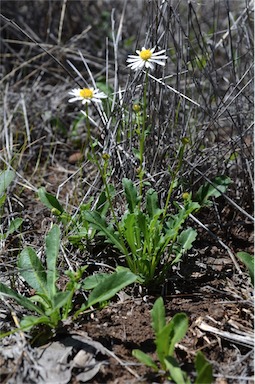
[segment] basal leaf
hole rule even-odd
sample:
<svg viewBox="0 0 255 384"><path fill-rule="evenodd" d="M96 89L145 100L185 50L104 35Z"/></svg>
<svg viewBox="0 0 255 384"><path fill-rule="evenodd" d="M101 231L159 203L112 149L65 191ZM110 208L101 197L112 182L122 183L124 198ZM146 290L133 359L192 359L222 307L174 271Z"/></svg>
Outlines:
<svg viewBox="0 0 255 384"><path fill-rule="evenodd" d="M53 301L52 306L52 312L58 309L63 307L67 302L69 300L73 293L70 291L66 291L64 292L59 292L55 294L52 301Z"/></svg>
<svg viewBox="0 0 255 384"><path fill-rule="evenodd" d="M1 239L6 239L9 235L16 231L21 225L23 221L23 219L19 218L15 218L17 219L13 219L10 224L9 227L5 233L4 232L2 236L0 233L0 239L3 238ZM1 203L0 205L1 207Z"/></svg>
<svg viewBox="0 0 255 384"><path fill-rule="evenodd" d="M192 229L193 228L189 228L187 229L182 231L178 237L177 238L175 243L173 247L173 251L175 255L175 259L170 263L173 264L178 263L184 253L192 247L194 241L195 241L197 234L196 230Z"/></svg>
<svg viewBox="0 0 255 384"><path fill-rule="evenodd" d="M165 359L165 364L166 368L169 372L172 380L177 384L187 384L190 382L188 381L187 381L185 373L183 372L179 366L178 361L177 363L176 359L171 356L167 356ZM204 382L200 382L200 384L204 384Z"/></svg>
<svg viewBox="0 0 255 384"><path fill-rule="evenodd" d="M38 292L43 294L48 295L46 273L43 266L41 262L37 256L35 251L31 247L27 247L20 253L18 261L18 266L21 275L30 286Z"/></svg>
<svg viewBox="0 0 255 384"><path fill-rule="evenodd" d="M171 320L172 328L170 336L170 340L169 347L168 355L171 356L173 355L176 343L177 343L182 340L183 337L185 336L188 329L188 318L186 314L184 313L177 313Z"/></svg>
<svg viewBox="0 0 255 384"><path fill-rule="evenodd" d="M162 297L159 297L155 302L151 311L152 325L152 327L156 335L163 329L166 324L165 315L165 309L163 299Z"/></svg>
<svg viewBox="0 0 255 384"><path fill-rule="evenodd" d="M154 216L158 215L164 211L159 208L158 196L157 192L153 189L151 188L147 191L146 196L146 210L151 220Z"/></svg>
<svg viewBox="0 0 255 384"><path fill-rule="evenodd" d="M207 384L211 384L213 381L212 365L208 362L201 351L199 351L196 356L195 363L195 367L197 372L197 376L195 382L195 384L201 384L199 383Z"/></svg>
<svg viewBox="0 0 255 384"><path fill-rule="evenodd" d="M6 286L5 284L1 283L0 284L0 295L8 297L15 300L18 304L27 309L38 313L43 315L44 313L39 307L35 305L27 298L26 297L19 294L15 291Z"/></svg>
<svg viewBox="0 0 255 384"><path fill-rule="evenodd" d="M103 235L106 239L109 242L115 246L118 250L124 254L124 255L128 253L128 252L124 245L121 241L118 235L114 233L114 230L112 226L108 225L108 224L105 219L106 218L101 217L97 212L86 211L88 212L84 212L84 216L87 221L91 224L91 226L97 230L99 235Z"/></svg>
<svg viewBox="0 0 255 384"><path fill-rule="evenodd" d="M42 308L43 306L43 309L44 311L50 308L52 303L51 302L50 298L44 294L40 293L35 295L34 295L30 297L29 296L29 300L33 302L34 303L39 303Z"/></svg>
<svg viewBox="0 0 255 384"><path fill-rule="evenodd" d="M58 226L57 225L53 225L53 226L49 232L46 237L46 250L47 272L47 289L51 297L55 296L56 290L57 271L57 267L56 265L59 252L60 238L60 230Z"/></svg>
<svg viewBox="0 0 255 384"><path fill-rule="evenodd" d="M247 268L251 279L252 284L254 285L254 256L246 252L237 252L237 255L241 262L243 262Z"/></svg>
<svg viewBox="0 0 255 384"><path fill-rule="evenodd" d="M139 251L141 247L141 236L140 227L138 226L137 215L134 213L128 213L125 218L123 228L123 235L127 241L133 255L135 256Z"/></svg>
<svg viewBox="0 0 255 384"><path fill-rule="evenodd" d="M20 328L23 330L27 330L36 325L41 324L48 324L50 321L49 317L45 316L39 316L41 317L33 316L26 316L21 320L20 324Z"/></svg>
<svg viewBox="0 0 255 384"><path fill-rule="evenodd" d="M132 355L140 361L141 363L146 365L147 366L152 368L156 371L158 371L158 368L156 364L151 357L140 350L136 349L132 351Z"/></svg>
<svg viewBox="0 0 255 384"><path fill-rule="evenodd" d="M137 280L137 276L130 271L122 271L120 272L115 272L107 277L98 284L93 290L89 296L86 305L87 308L101 302L108 300L114 296L115 294L128 285L133 283Z"/></svg>
<svg viewBox="0 0 255 384"><path fill-rule="evenodd" d="M42 187L38 189L38 195L40 200L45 206L51 210L53 209L53 208L57 210L60 214L64 212L64 208L61 205L56 197L46 191L44 187Z"/></svg>
<svg viewBox="0 0 255 384"><path fill-rule="evenodd" d="M11 170L6 170L0 173L0 196L2 196L8 187L14 179L15 177L15 172Z"/></svg>
<svg viewBox="0 0 255 384"><path fill-rule="evenodd" d="M122 181L123 185L126 199L130 213L133 213L138 204L140 200L139 196L138 198L137 190L133 183L130 179L125 178L124 177Z"/></svg>
<svg viewBox="0 0 255 384"><path fill-rule="evenodd" d="M108 276L110 275L107 273L96 273L96 274L86 277L83 284L83 289L86 290L90 290L94 288Z"/></svg>
<svg viewBox="0 0 255 384"><path fill-rule="evenodd" d="M164 363L165 358L169 355L170 337L171 332L173 327L173 323L169 322L156 334L156 338L155 340L157 355L163 369L165 369L165 361Z"/></svg>
<svg viewBox="0 0 255 384"><path fill-rule="evenodd" d="M211 205L210 198L213 197L217 198L217 197L221 196L222 193L225 193L229 185L232 182L230 178L226 176L219 176L214 178L211 182L207 182L203 185L200 187L195 196L195 200L199 202L200 205L206 206Z"/></svg>

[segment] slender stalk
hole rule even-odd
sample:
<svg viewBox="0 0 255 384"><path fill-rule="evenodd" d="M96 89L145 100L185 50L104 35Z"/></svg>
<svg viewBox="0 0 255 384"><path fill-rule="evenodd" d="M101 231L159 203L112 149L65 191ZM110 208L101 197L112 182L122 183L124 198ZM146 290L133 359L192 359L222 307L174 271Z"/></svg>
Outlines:
<svg viewBox="0 0 255 384"><path fill-rule="evenodd" d="M140 160L139 158L140 163L139 172L139 189L140 195L142 198L143 182L144 169L143 171L144 153L145 135L147 116L147 98L148 78L148 69L146 72L145 83L143 93L143 115L142 128L142 132L140 132L140 123L139 126L140 139L139 148L139 152Z"/></svg>

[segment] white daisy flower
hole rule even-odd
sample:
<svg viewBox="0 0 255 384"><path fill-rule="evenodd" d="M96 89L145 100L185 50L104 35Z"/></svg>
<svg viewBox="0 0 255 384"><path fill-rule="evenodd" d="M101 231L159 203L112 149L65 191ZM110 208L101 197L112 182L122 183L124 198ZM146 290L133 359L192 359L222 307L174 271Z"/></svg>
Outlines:
<svg viewBox="0 0 255 384"><path fill-rule="evenodd" d="M142 47L142 50L136 50L136 52L138 56L134 55L129 55L127 60L128 66L129 67L134 70L142 69L144 67L153 70L155 66L155 64L158 64L162 66L165 66L165 61L167 58L167 56L163 54L167 51L165 50L161 50L157 52L154 53L155 49L155 47L151 49L147 49L144 47Z"/></svg>
<svg viewBox="0 0 255 384"><path fill-rule="evenodd" d="M98 89L91 88L87 88L79 89L81 88L77 88L68 93L73 97L67 101L70 102L72 102L81 101L83 105L85 104L89 104L92 102L97 103L101 103L101 99L106 98L108 97L104 94L105 93L99 91Z"/></svg>

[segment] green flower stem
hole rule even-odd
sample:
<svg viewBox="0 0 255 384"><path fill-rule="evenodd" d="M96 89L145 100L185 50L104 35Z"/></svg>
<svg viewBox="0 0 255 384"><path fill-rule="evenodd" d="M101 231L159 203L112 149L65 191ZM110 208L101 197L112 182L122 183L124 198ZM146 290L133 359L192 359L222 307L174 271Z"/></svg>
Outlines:
<svg viewBox="0 0 255 384"><path fill-rule="evenodd" d="M145 83L143 93L143 114L142 129L142 133L140 130L140 121L138 126L140 139L139 146L139 158L140 164L138 176L139 176L139 189L140 195L142 198L143 182L143 178L144 172L143 168L144 154L145 134L146 122L147 118L147 98L148 78L148 71L147 69L146 74Z"/></svg>

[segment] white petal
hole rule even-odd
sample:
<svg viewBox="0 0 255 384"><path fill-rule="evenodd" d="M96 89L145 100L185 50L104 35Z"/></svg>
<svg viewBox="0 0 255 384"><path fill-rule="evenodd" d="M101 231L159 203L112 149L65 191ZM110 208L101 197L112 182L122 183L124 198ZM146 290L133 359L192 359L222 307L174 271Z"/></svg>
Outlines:
<svg viewBox="0 0 255 384"><path fill-rule="evenodd" d="M69 98L68 102L74 102L82 100L80 99L82 98L74 97L70 99Z"/></svg>
<svg viewBox="0 0 255 384"><path fill-rule="evenodd" d="M140 61L136 63L134 63L133 68L136 69L143 68L145 64L145 62L144 61Z"/></svg>
<svg viewBox="0 0 255 384"><path fill-rule="evenodd" d="M80 89L74 89L70 92L69 93L69 94L77 96L80 94Z"/></svg>
<svg viewBox="0 0 255 384"><path fill-rule="evenodd" d="M153 53L153 56L156 56L161 55L161 54L166 52L165 48L164 50L163 50Z"/></svg>
<svg viewBox="0 0 255 384"><path fill-rule="evenodd" d="M128 67L132 67L130 68L133 69L141 67L144 65L144 62L143 62L141 60L128 64Z"/></svg>
<svg viewBox="0 0 255 384"><path fill-rule="evenodd" d="M149 62L164 66L165 66L165 62L163 61L158 60L154 59L150 59Z"/></svg>
<svg viewBox="0 0 255 384"><path fill-rule="evenodd" d="M145 66L146 68L150 68L152 71L154 69L154 65L152 63L148 61L146 61Z"/></svg>
<svg viewBox="0 0 255 384"><path fill-rule="evenodd" d="M140 57L136 55L128 55L128 59L126 60L131 59L136 59Z"/></svg>
<svg viewBox="0 0 255 384"><path fill-rule="evenodd" d="M128 60L126 61L130 63L139 61L142 59L140 57L136 57L134 58L130 59L132 58L128 59L126 59Z"/></svg>
<svg viewBox="0 0 255 384"><path fill-rule="evenodd" d="M152 56L149 60L161 60L166 61L167 59L168 58L164 56L160 56L156 57Z"/></svg>

